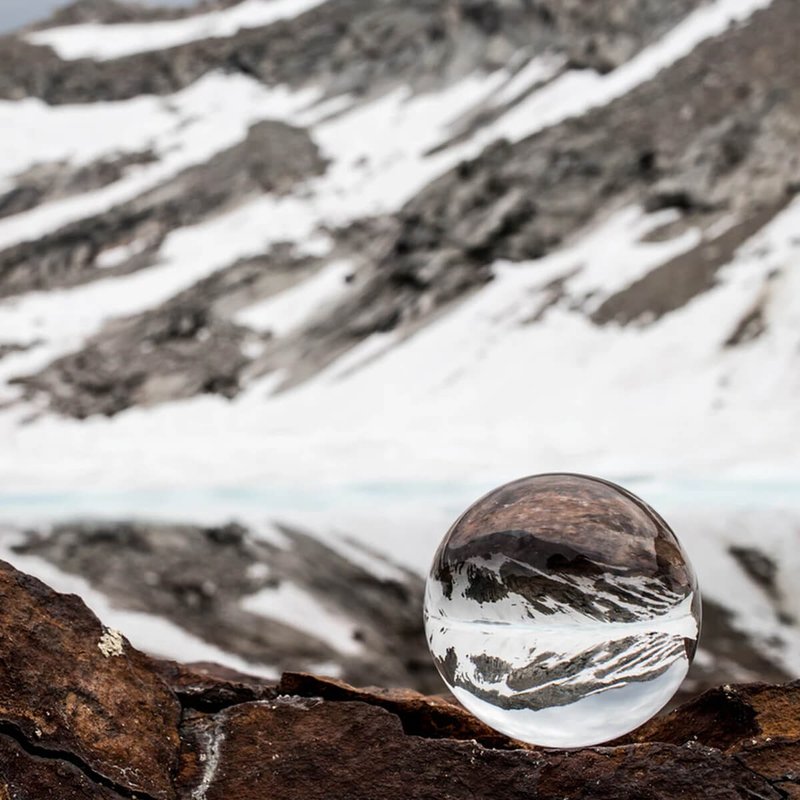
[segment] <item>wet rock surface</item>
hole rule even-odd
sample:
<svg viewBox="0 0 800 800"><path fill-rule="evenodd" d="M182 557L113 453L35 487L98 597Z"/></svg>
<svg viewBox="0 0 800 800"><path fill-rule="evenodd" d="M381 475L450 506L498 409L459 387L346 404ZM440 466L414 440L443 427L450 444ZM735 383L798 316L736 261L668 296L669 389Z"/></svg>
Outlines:
<svg viewBox="0 0 800 800"><path fill-rule="evenodd" d="M135 651L122 637L113 637L122 654L106 657L96 646L103 627L76 597L55 594L41 583L5 564L0 569L3 603L0 618L0 796L27 800L51 795L70 798L303 798L425 798L489 796L586 799L696 798L699 785L704 795L717 800L757 797L770 800L796 796L800 785L800 692L795 684L727 686L710 692L607 747L570 751L536 750L487 733L462 710L443 701L402 690L359 689L307 674L288 674L275 686L210 665L184 666L155 661ZM126 724L126 708L107 704L108 696L122 697L137 710L137 725ZM48 636L47 649L31 640L31 617ZM59 687L79 689L66 715ZM42 720L39 730L28 720Z"/></svg>

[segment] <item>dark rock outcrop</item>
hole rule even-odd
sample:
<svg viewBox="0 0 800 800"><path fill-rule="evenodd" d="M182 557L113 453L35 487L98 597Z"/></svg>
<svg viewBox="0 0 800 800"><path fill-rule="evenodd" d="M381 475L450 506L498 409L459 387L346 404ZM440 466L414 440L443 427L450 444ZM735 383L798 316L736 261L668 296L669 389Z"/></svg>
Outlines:
<svg viewBox="0 0 800 800"><path fill-rule="evenodd" d="M230 320L235 311L287 289L312 275L320 265L316 258L295 256L288 247L275 246L268 254L243 260L213 274L165 302L141 314L110 321L78 351L59 358L37 374L18 377L13 382L22 387L25 396L47 395L51 409L68 417L83 418L96 414L111 416L137 405L147 406L200 394L215 394L230 398L238 394L247 374L272 338L271 331L260 333ZM144 254L138 254L127 262L126 269L135 269ZM84 272L86 281L96 277L97 269Z"/></svg>
<svg viewBox="0 0 800 800"><path fill-rule="evenodd" d="M23 352L28 349L29 345L23 345L18 343L0 342L0 359L12 354Z"/></svg>
<svg viewBox="0 0 800 800"><path fill-rule="evenodd" d="M755 14L748 24L702 44L693 53L621 98L513 144L502 141L430 184L398 213L399 230L380 262L364 298L378 296L391 305L391 287L398 285L412 289L407 296L398 292L394 306L398 323L419 316L491 278L490 264L497 259L523 261L547 255L597 216L627 203L680 210L685 223L707 228L724 217L728 228L607 298L591 316L597 324L653 319L678 308L715 285L717 272L743 242L768 222L794 196L800 175L800 161L794 143L800 131L800 60L796 56L796 32L800 27L800 7L792 0L777 0L768 8Z"/></svg>
<svg viewBox="0 0 800 800"><path fill-rule="evenodd" d="M116 24L174 19L187 14L187 10L162 7L153 7L138 3L121 2L117 0L76 0L67 6L56 9L49 18L35 27L56 27L91 23L106 24Z"/></svg>
<svg viewBox="0 0 800 800"><path fill-rule="evenodd" d="M700 45L694 52L619 99L515 143L499 141L428 185L385 225L363 269L358 290L323 317L274 345L263 369L286 368L286 386L307 378L310 363L318 370L374 331L399 330L409 334L452 304L490 281L495 260L524 261L546 256L599 217L625 205L676 209L681 227L709 231L697 246L657 267L630 285L615 291L586 313L597 325L653 322L718 285L718 272L748 238L758 233L794 196L800 183L800 161L794 144L800 132L800 60L796 56L796 33L800 28L800 7L792 0L777 0L746 23ZM580 312L585 299L556 291L553 302Z"/></svg>
<svg viewBox="0 0 800 800"><path fill-rule="evenodd" d="M230 208L247 197L262 193L284 194L300 181L324 171L326 164L307 131L278 121L264 120L253 125L242 141L212 157L209 161L188 168L130 201L116 206L101 214L89 216L35 240L23 242L0 252L0 298L36 290L73 286L112 275L125 273L150 265L165 237L175 229L194 224ZM115 250L121 254L110 264L102 265L102 254Z"/></svg>
<svg viewBox="0 0 800 800"><path fill-rule="evenodd" d="M199 394L215 394L230 398L239 393L242 374L251 361L244 353L247 343L257 347L262 339L252 331L211 313L203 306L195 306L178 297L140 317L112 321L80 351L56 360L41 373L13 380L31 397L44 392L53 411L80 419L96 414L112 416L134 405L147 407L162 402L192 397Z"/></svg>
<svg viewBox="0 0 800 800"><path fill-rule="evenodd" d="M247 197L263 192L284 193L300 180L323 171L326 164L306 131L273 121L263 121L253 125L245 139L204 164L192 167L132 201L69 225L35 241L24 242L0 252L0 297L40 289L72 286L152 266L166 236L178 228L196 223L233 206ZM203 293L204 282L143 314L110 322L80 350L55 361L40 372L15 379L29 397L41 392L49 397L52 410L80 419L95 414L112 415L133 405L146 405L208 393L232 397L239 392L241 375L251 360L245 353L247 343L257 347L264 337L235 323L212 309L214 297ZM251 262L263 273L276 271L271 261ZM103 254L116 254L112 263L103 263Z"/></svg>
<svg viewBox="0 0 800 800"><path fill-rule="evenodd" d="M45 202L79 194L106 186L122 178L129 167L154 161L156 156L150 151L143 151L124 154L114 157L104 158L75 169L69 167L68 163L41 164L27 170L16 178L13 188L0 195L0 218L23 212Z"/></svg>
<svg viewBox="0 0 800 800"><path fill-rule="evenodd" d="M552 800L639 800L695 800L699 790L714 800L795 798L800 788L800 689L795 685L745 685L715 690L609 746L564 752L526 747L491 732L456 706L408 691L362 690L311 675L288 674L275 686L208 665L186 666L154 661L134 650L121 635L105 629L77 598L58 594L4 563L0 568L0 796L19 800L147 797L159 800L281 798L468 798L479 796Z"/></svg>
<svg viewBox="0 0 800 800"><path fill-rule="evenodd" d="M244 0L199 0L188 7L178 7L151 5L145 2L113 0L74 0L71 4L55 9L48 19L33 27L38 28L48 28L89 23L114 24L135 23L179 19L196 14L229 7L240 3Z"/></svg>

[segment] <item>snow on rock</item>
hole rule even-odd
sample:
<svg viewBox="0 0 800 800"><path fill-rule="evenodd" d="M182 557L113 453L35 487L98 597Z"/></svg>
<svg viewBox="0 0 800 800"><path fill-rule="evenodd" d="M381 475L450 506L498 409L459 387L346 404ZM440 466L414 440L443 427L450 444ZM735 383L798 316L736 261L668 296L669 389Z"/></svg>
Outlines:
<svg viewBox="0 0 800 800"><path fill-rule="evenodd" d="M795 371L796 329L781 323L744 347L720 354L721 332L734 327L752 298L751 285L777 268L788 290L797 278L789 267L798 256L799 201L794 202L743 249L722 275L719 285L651 327L596 327L584 316L570 312L568 301L548 306L548 284L580 267L587 276L599 275L619 258L647 264L653 243L640 243L641 226L620 223L626 215L614 217L569 246L531 264L498 264L495 281L423 330L355 370L342 373L336 364L303 386L269 397L257 382L231 403L207 396L152 409L136 409L118 417L77 422L49 417L19 428L14 413L2 415L7 457L0 465L3 484L9 489L45 485L119 487L292 483L386 480L491 480L562 468L609 474L758 474L758 460L768 456L774 472L790 475L799 466L791 432L797 430L796 398L800 383ZM113 300L136 302L135 282L154 281L143 298L170 291L160 283L180 273L151 271L109 282L109 290L127 280L129 290L107 295L103 282L82 289L90 316ZM58 308L70 307L75 315L76 335L85 324L78 305L62 306L52 295L39 298L44 305L52 303L54 325L62 324ZM783 292L775 291L767 312L779 319L795 319ZM686 248L684 237L657 247ZM40 314L29 308L31 336ZM7 361L34 357L35 351L7 357ZM539 312L543 316L535 326L527 321ZM114 470L96 466L113 462Z"/></svg>
<svg viewBox="0 0 800 800"><path fill-rule="evenodd" d="M280 336L303 324L315 313L323 309L325 305L336 301L347 291L347 277L352 274L352 265L348 260L330 262L319 273L295 286L265 300L247 308L236 315L235 320L256 330L267 331Z"/></svg>
<svg viewBox="0 0 800 800"><path fill-rule="evenodd" d="M264 590L243 600L242 605L246 611L275 619L289 625L329 644L334 650L344 654L357 655L364 650L355 636L358 629L356 625L345 617L332 613L324 603L309 593L288 582L282 582L277 588Z"/></svg>
<svg viewBox="0 0 800 800"><path fill-rule="evenodd" d="M216 73L207 76L188 88L166 99L146 97L112 103L50 107L37 100L26 100L16 103L0 101L0 121L8 151L0 170L10 177L37 163L63 161L78 166L115 153L150 149L159 159L130 171L125 177L103 188L41 205L29 211L0 220L0 248L36 238L67 224L87 217L134 198L189 167L206 161L219 152L242 141L252 123L265 119L292 121L317 98L313 90L292 92L284 87L267 88L245 76Z"/></svg>
<svg viewBox="0 0 800 800"><path fill-rule="evenodd" d="M228 8L175 20L140 23L127 23L111 25L82 24L42 30L28 35L30 43L53 47L62 59L91 58L97 60L107 60L144 52L174 47L201 39L233 36L239 30L264 26L280 20L297 16L319 5L323 0L246 0Z"/></svg>
<svg viewBox="0 0 800 800"><path fill-rule="evenodd" d="M528 96L491 125L485 127L469 143L474 155L488 143L500 137L516 141L568 118L609 103L656 76L659 72L690 53L704 40L723 33L730 25L744 21L758 10L768 7L772 0L717 0L711 4L702 6L679 23L659 40L645 48L630 60L607 74L601 74L593 70L567 70ZM537 84L541 79L534 69L534 80Z"/></svg>
<svg viewBox="0 0 800 800"><path fill-rule="evenodd" d="M595 225L537 261L493 264L494 281L438 314L422 330L382 332L368 338L313 379L289 391L272 394L281 381L274 373L252 383L233 401L210 396L78 422L45 416L23 426L37 406L14 406L0 412L4 448L0 476L9 490L42 486L119 488L293 482L489 480L545 469L574 468L607 473L695 474L718 469L737 474L793 474L800 464L790 435L797 430L793 261L798 257L796 201L740 251L713 288L651 326L595 326L584 313L668 259L693 250L704 234L694 227L652 240L647 235L675 220L674 210L647 216L636 204L600 213ZM115 149L152 147L160 158L103 189L45 205L0 221L0 242L12 244L121 201L241 139L252 121L275 116L306 127L330 164L324 174L305 181L286 195L257 195L205 222L173 230L164 241L154 265L128 275L109 276L72 289L29 293L0 303L0 340L35 345L0 360L3 400L16 400L20 389L4 382L43 367L59 356L77 350L111 318L144 312L232 263L285 243L316 254L324 262L313 278L238 313L240 321L285 335L324 305L347 293L348 266L333 249L327 231L378 215L394 214L426 185L500 136L523 137L627 93L711 37L770 4L764 0L721 0L701 7L656 42L610 73L568 69L558 57L470 75L421 94L406 86L360 99L344 97L315 106L318 92L269 89L242 75L212 75L170 98L52 109L30 100L0 105L12 137L12 174L41 157L85 162ZM734 349L724 343L751 309L755 297L762 298L766 332ZM504 112L462 139L464 122L486 107ZM149 29L196 22L192 17L173 23L146 23ZM125 254L113 250L100 258L103 267ZM248 2L214 14L243 13Z"/></svg>

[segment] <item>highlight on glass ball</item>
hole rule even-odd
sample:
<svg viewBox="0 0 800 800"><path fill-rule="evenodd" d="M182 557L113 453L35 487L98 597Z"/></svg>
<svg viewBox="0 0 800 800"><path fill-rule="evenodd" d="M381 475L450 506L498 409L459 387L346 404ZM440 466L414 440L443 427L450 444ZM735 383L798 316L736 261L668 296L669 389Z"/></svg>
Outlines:
<svg viewBox="0 0 800 800"><path fill-rule="evenodd" d="M547 747L572 748L599 744L626 734L652 717L672 698L685 677L696 650L701 618L700 597L694 572L674 533L660 516L638 497L608 481L581 475L549 474L524 478L502 486L473 504L453 525L439 547L426 585L425 624L429 647L440 674L460 703L494 729L524 742Z"/></svg>

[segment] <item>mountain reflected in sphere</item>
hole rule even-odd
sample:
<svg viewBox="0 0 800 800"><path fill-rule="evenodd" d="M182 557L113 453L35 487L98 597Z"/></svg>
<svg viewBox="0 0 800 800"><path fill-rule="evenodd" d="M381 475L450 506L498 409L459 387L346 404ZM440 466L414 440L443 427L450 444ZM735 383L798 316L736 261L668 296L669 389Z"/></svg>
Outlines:
<svg viewBox="0 0 800 800"><path fill-rule="evenodd" d="M471 506L453 525L437 551L426 586L425 623L430 651L444 680L462 704L490 726L516 739L543 746L568 748L593 745L619 737L648 720L670 700L685 677L696 648L700 623L700 599L694 572L674 533L657 513L631 493L602 479L566 474L550 474L521 479L498 488Z"/></svg>

